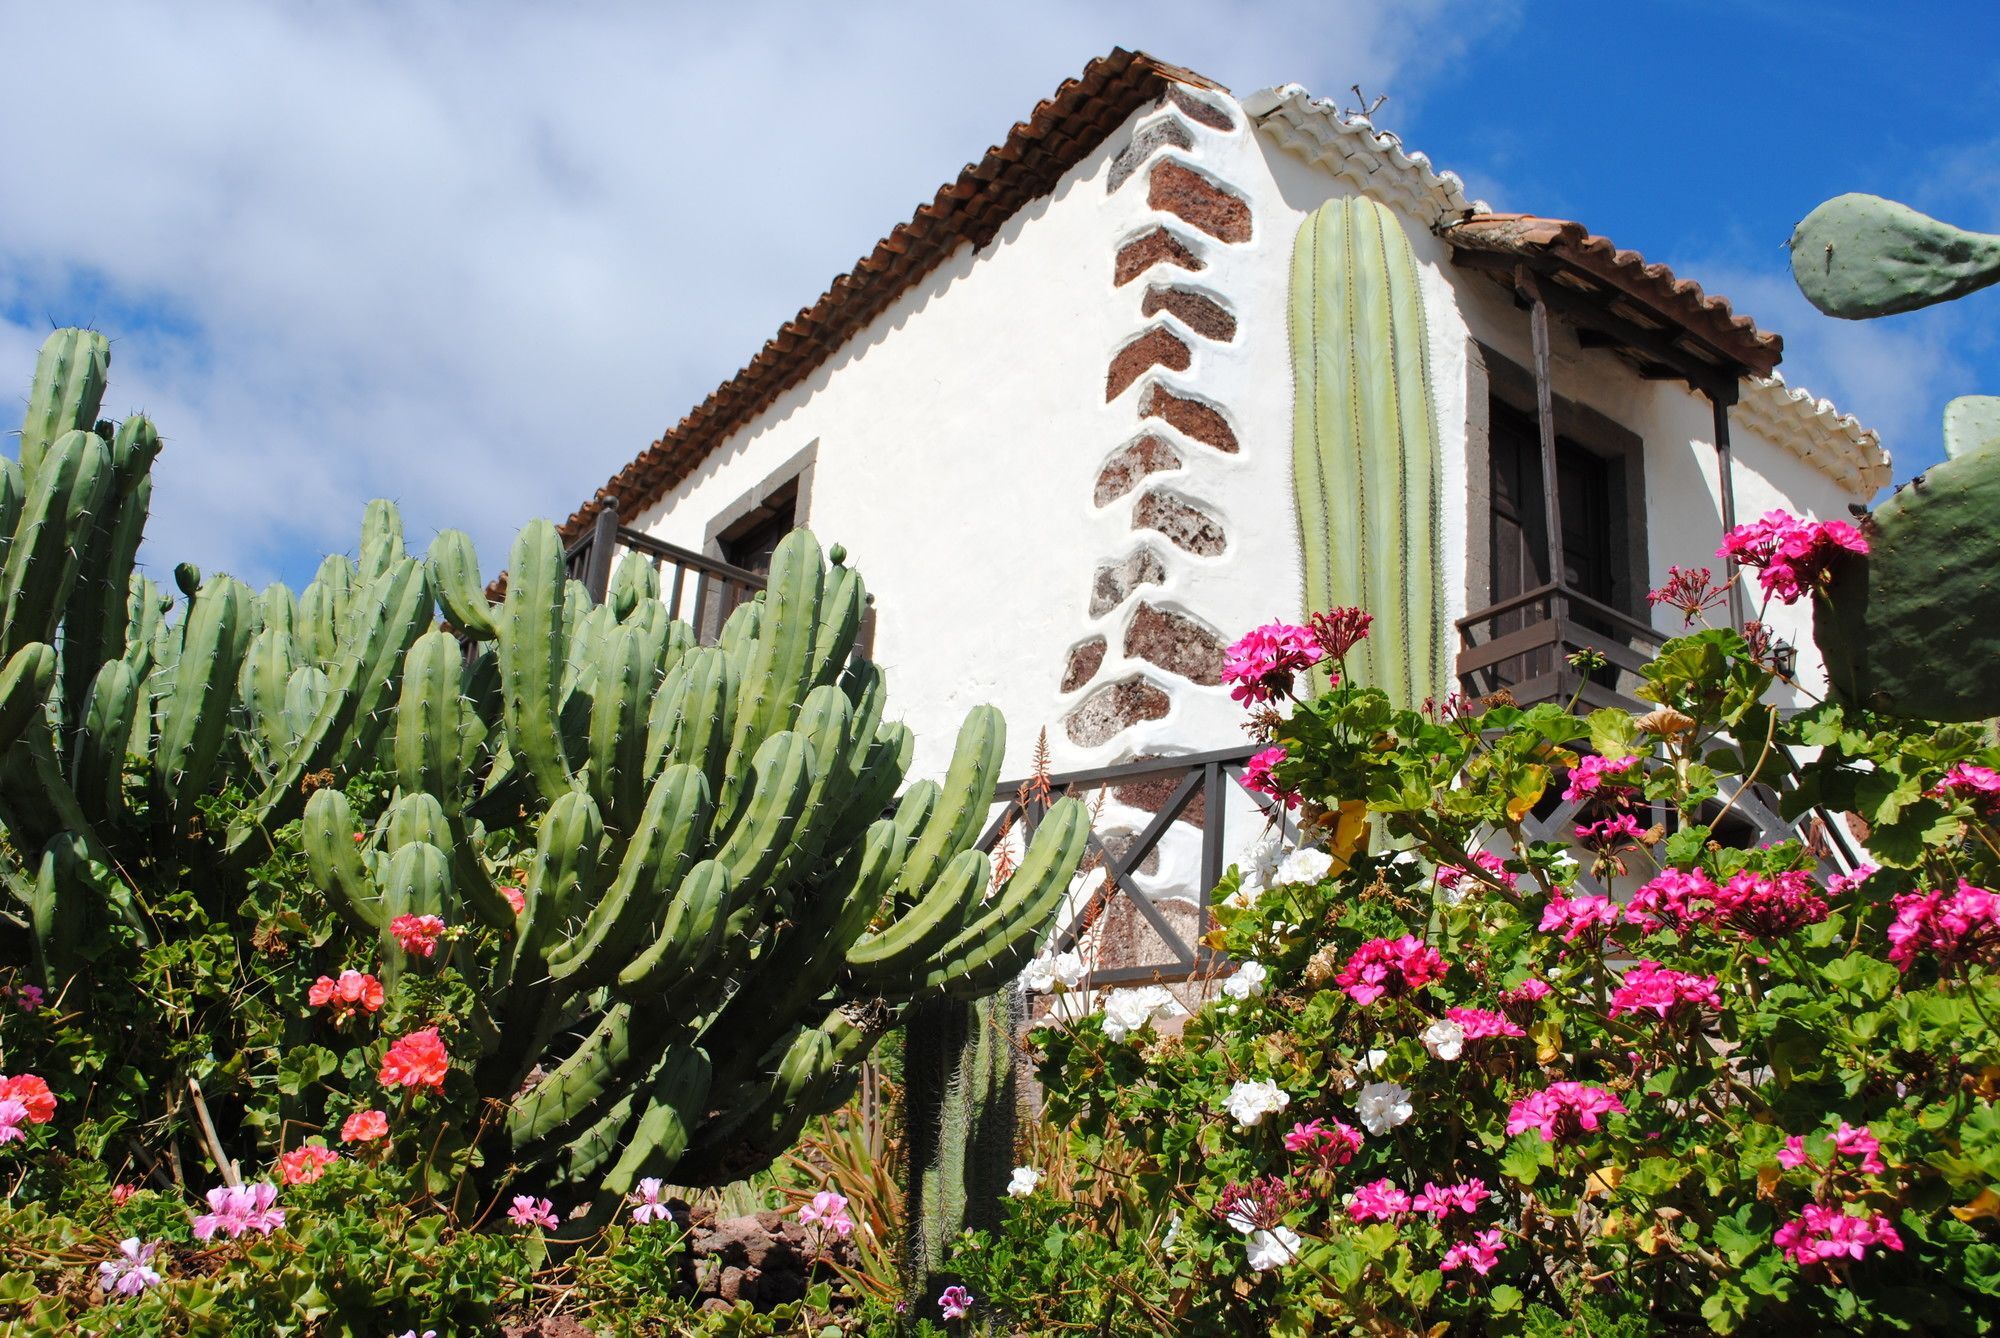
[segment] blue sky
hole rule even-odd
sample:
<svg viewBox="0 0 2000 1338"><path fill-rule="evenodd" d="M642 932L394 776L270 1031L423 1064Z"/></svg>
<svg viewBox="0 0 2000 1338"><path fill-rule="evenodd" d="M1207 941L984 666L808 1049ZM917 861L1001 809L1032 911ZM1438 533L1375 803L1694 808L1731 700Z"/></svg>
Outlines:
<svg viewBox="0 0 2000 1338"><path fill-rule="evenodd" d="M398 498L418 544L444 524L471 530L491 571L522 520L568 509L750 356L777 326L1059 83L1115 44L1145 49L1245 91L1290 81L1345 101L1350 83L1392 97L1378 119L1498 208L1568 216L1697 278L1788 338L1785 373L1881 430L1905 475L1938 457L1938 413L1950 394L2000 389L2000 294L1859 326L1820 318L1795 294L1781 245L1794 220L1825 196L1856 188L1890 194L1967 226L2000 231L2000 6L1964 4L1603 3L1320 0L1315 4L1020 0L1003 7L746 3L673 9L650 4L142 5L93 6L87 67L120 73L77 94L78 30L59 6L0 7L12 115L0 124L0 372L25 386L34 348L51 324L92 323L114 337L112 414L145 407L167 435L145 560L302 582L326 550L350 548L367 498Z"/></svg>

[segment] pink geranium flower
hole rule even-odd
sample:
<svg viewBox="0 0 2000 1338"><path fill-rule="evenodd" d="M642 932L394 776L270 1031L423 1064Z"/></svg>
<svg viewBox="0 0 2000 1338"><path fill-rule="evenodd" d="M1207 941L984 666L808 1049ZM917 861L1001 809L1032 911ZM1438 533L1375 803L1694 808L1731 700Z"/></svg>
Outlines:
<svg viewBox="0 0 2000 1338"><path fill-rule="evenodd" d="M974 1298L963 1286L954 1285L946 1288L939 1298L942 1317L946 1320L956 1320L964 1318L970 1311Z"/></svg>
<svg viewBox="0 0 2000 1338"><path fill-rule="evenodd" d="M800 1207L797 1216L801 1225L832 1232L843 1238L851 1234L854 1224L848 1214L848 1200L840 1194L830 1191L821 1191Z"/></svg>
<svg viewBox="0 0 2000 1338"><path fill-rule="evenodd" d="M340 1159L339 1154L319 1143L306 1143L281 1155L278 1161L280 1180L283 1185L288 1186L315 1182L323 1175L326 1167Z"/></svg>
<svg viewBox="0 0 2000 1338"><path fill-rule="evenodd" d="M1808 872L1794 870L1769 875L1743 869L1714 893L1715 918L1749 937L1766 939L1779 937L1826 919L1831 907L1819 893Z"/></svg>
<svg viewBox="0 0 2000 1338"><path fill-rule="evenodd" d="M1851 525L1842 521L1808 522L1775 509L1758 520L1729 530L1716 554L1759 572L1759 583L1767 595L1790 605L1826 579L1834 559L1843 552L1865 555L1870 549L1864 537Z"/></svg>
<svg viewBox="0 0 2000 1338"><path fill-rule="evenodd" d="M352 1112L343 1123L340 1136L343 1142L351 1143L375 1141L388 1136L388 1125L386 1113L378 1108Z"/></svg>
<svg viewBox="0 0 2000 1338"><path fill-rule="evenodd" d="M1363 1141L1361 1132L1338 1120L1333 1121L1330 1128L1320 1119L1296 1124L1284 1137L1284 1146L1288 1152L1306 1155L1315 1161L1320 1169L1327 1170L1348 1163L1361 1148Z"/></svg>
<svg viewBox="0 0 2000 1338"><path fill-rule="evenodd" d="M1543 980L1532 976L1525 979L1515 986L1502 992L1499 1000L1505 1006L1513 1006L1538 1002L1546 997L1552 992L1550 986Z"/></svg>
<svg viewBox="0 0 2000 1338"><path fill-rule="evenodd" d="M1774 1244L1801 1266L1830 1263L1844 1258L1858 1260L1872 1247L1878 1246L1900 1252L1904 1247L1899 1235L1887 1217L1880 1213L1850 1214L1840 1208L1810 1202L1804 1207L1799 1218L1779 1228L1774 1234Z"/></svg>
<svg viewBox="0 0 2000 1338"><path fill-rule="evenodd" d="M1626 907L1626 919L1649 933L1668 930L1682 935L1712 918L1719 889L1701 870L1686 871L1672 868L1663 871L1636 891Z"/></svg>
<svg viewBox="0 0 2000 1338"><path fill-rule="evenodd" d="M434 954L445 925L442 919L435 915L405 915L395 916L390 923L390 932L404 952L412 956L430 957Z"/></svg>
<svg viewBox="0 0 2000 1338"><path fill-rule="evenodd" d="M1600 1088L1572 1081L1552 1083L1547 1089L1516 1100L1511 1107L1505 1130L1510 1137L1534 1128L1548 1142L1564 1142L1600 1129L1603 1117L1613 1113L1624 1113L1626 1109L1616 1096Z"/></svg>
<svg viewBox="0 0 2000 1338"><path fill-rule="evenodd" d="M1976 764L1962 762L1953 765L1938 785L1928 792L1935 796L1965 801L1979 809L1989 811L2000 806L2000 771Z"/></svg>
<svg viewBox="0 0 2000 1338"><path fill-rule="evenodd" d="M0 1101L18 1101L28 1123L45 1124L52 1120L58 1103L45 1080L35 1074L21 1074L10 1077L0 1073Z"/></svg>
<svg viewBox="0 0 2000 1338"><path fill-rule="evenodd" d="M1226 650L1220 678L1235 685L1231 690L1232 699L1244 704L1267 702L1275 695L1290 696L1296 674L1319 662L1325 654L1310 629L1275 622L1253 629Z"/></svg>
<svg viewBox="0 0 2000 1338"><path fill-rule="evenodd" d="M1518 876L1507 870L1504 859L1491 852L1481 850L1473 853L1473 860L1476 866L1494 882L1511 891L1518 890ZM1459 866L1443 865L1437 869L1437 883L1448 892L1457 892L1462 887L1469 891L1481 882L1468 870Z"/></svg>
<svg viewBox="0 0 2000 1338"><path fill-rule="evenodd" d="M1350 1219L1358 1224L1373 1221L1393 1221L1410 1211L1412 1205L1410 1196L1389 1179L1385 1178L1356 1188L1349 1197L1346 1205Z"/></svg>
<svg viewBox="0 0 2000 1338"><path fill-rule="evenodd" d="M1576 766L1569 773L1568 782L1562 797L1565 802L1575 802L1605 791L1615 795L1632 787L1627 775L1638 762L1637 756L1609 759L1595 755L1587 755L1580 758Z"/></svg>
<svg viewBox="0 0 2000 1338"><path fill-rule="evenodd" d="M1471 1216L1491 1194L1482 1179L1474 1178L1458 1184L1442 1186L1430 1181L1411 1201L1411 1210L1416 1213L1429 1215L1440 1221L1455 1211Z"/></svg>
<svg viewBox="0 0 2000 1338"><path fill-rule="evenodd" d="M1894 919L1887 932L1890 944L1889 959L1907 973L1920 951L1934 954L1942 971L1964 963L2000 961L2000 896L1960 879L1956 891L1948 895L1938 891L1902 894L1893 898Z"/></svg>
<svg viewBox="0 0 2000 1338"><path fill-rule="evenodd" d="M1489 1038L1515 1038L1525 1036L1525 1031L1505 1015L1495 1011L1468 1007L1455 1007L1446 1010L1445 1017L1460 1027L1467 1042Z"/></svg>
<svg viewBox="0 0 2000 1338"><path fill-rule="evenodd" d="M510 906L514 914L518 916L524 912L526 907L526 897L525 890L518 885L507 884L500 887L500 893Z"/></svg>
<svg viewBox="0 0 2000 1338"><path fill-rule="evenodd" d="M1652 1012L1663 1020L1673 1017L1681 1017L1721 1008L1717 977L1699 976L1666 968L1656 961L1642 960L1626 970L1609 1001L1609 1014L1613 1017L1636 1012Z"/></svg>
<svg viewBox="0 0 2000 1338"><path fill-rule="evenodd" d="M434 1089L442 1087L449 1065L449 1056L439 1037L438 1030L434 1027L410 1033L392 1043L381 1062L378 1078L384 1087L428 1087Z"/></svg>
<svg viewBox="0 0 2000 1338"><path fill-rule="evenodd" d="M1497 1265L1503 1245L1503 1237L1500 1229L1488 1229L1477 1234L1472 1240L1456 1242L1448 1249L1439 1265L1440 1272L1449 1272L1467 1265L1483 1277Z"/></svg>
<svg viewBox="0 0 2000 1338"><path fill-rule="evenodd" d="M1565 942L1573 942L1594 929L1608 930L1616 926L1620 918L1619 907L1607 897L1596 894L1569 896L1559 894L1552 897L1545 907L1539 928L1542 933L1560 933Z"/></svg>
<svg viewBox="0 0 2000 1338"><path fill-rule="evenodd" d="M656 1177L648 1177L640 1180L636 1189L629 1197L632 1204L632 1218L636 1224L646 1224L669 1220L671 1216L670 1206L663 1200L663 1181Z"/></svg>
<svg viewBox="0 0 2000 1338"><path fill-rule="evenodd" d="M1577 841L1588 849L1602 853L1624 845L1637 844L1643 836L1643 830L1631 813L1621 813L1595 822L1577 825L1574 830Z"/></svg>
<svg viewBox="0 0 2000 1338"><path fill-rule="evenodd" d="M555 1211L551 1200L523 1194L515 1196L507 1215L510 1221L524 1228L534 1228L555 1229L560 1223L560 1216Z"/></svg>
<svg viewBox="0 0 2000 1338"><path fill-rule="evenodd" d="M115 1294L124 1298L134 1297L162 1281L162 1276L151 1264L160 1242L143 1243L137 1236L127 1238L120 1243L120 1258L98 1263L99 1289L107 1295Z"/></svg>
<svg viewBox="0 0 2000 1338"><path fill-rule="evenodd" d="M1245 762L1242 782L1246 789L1269 796L1282 802L1286 808L1296 808L1303 798L1297 791L1284 787L1274 776L1274 769L1286 761L1288 755L1284 746L1274 746L1255 753Z"/></svg>
<svg viewBox="0 0 2000 1338"><path fill-rule="evenodd" d="M285 1221L285 1210L274 1207L278 1188L268 1182L257 1182L251 1185L236 1187L220 1186L209 1190L205 1198L210 1211L194 1217L192 1230L197 1239L208 1241L220 1234L234 1240L248 1234L267 1234L283 1226Z"/></svg>
<svg viewBox="0 0 2000 1338"><path fill-rule="evenodd" d="M338 978L321 975L308 990L308 1004L313 1007L333 1006L334 1021L344 1022L358 1013L374 1013L384 1005L385 992L381 981L372 974L349 969L342 971Z"/></svg>
<svg viewBox="0 0 2000 1338"><path fill-rule="evenodd" d="M1443 977L1449 969L1445 959L1436 951L1414 936L1407 934L1396 940L1377 938L1365 943L1353 953L1334 979L1354 1001L1365 1006L1384 996L1401 997Z"/></svg>

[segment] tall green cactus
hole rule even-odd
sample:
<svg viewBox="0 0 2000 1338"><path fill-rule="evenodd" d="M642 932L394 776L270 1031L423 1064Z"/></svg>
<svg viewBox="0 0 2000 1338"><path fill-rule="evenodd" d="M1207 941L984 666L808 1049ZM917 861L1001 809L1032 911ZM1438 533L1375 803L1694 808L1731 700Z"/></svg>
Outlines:
<svg viewBox="0 0 2000 1338"><path fill-rule="evenodd" d="M972 1002L937 1000L912 1008L905 1029L904 1065L910 1173L907 1197L909 1262L913 1291L934 1292L953 1240L965 1229L996 1229L1014 1159L1019 1099L1013 1042L1021 1022L1021 998L1012 991Z"/></svg>
<svg viewBox="0 0 2000 1338"><path fill-rule="evenodd" d="M1866 557L1844 556L1815 607L1815 634L1833 689L1844 698L1888 713L1945 721L1972 721L2000 715L2000 503L2000 397L1968 396L1950 401L1943 416L1946 460L1901 487L1861 522L1870 550ZM1795 278L1806 296L1829 315L1861 320L1912 310L1959 297L2000 281L2000 237L1957 229L1900 204L1869 195L1847 194L1825 202L1799 223L1790 241Z"/></svg>
<svg viewBox="0 0 2000 1338"><path fill-rule="evenodd" d="M1398 703L1409 707L1447 687L1438 441L1428 366L1428 345L1420 276L1406 236L1390 208L1358 195L1328 202L1301 224L1292 253L1290 326L1295 387L1293 462L1306 609L1363 606L1375 614L1370 636L1348 657L1348 670L1359 682L1385 690Z"/></svg>
<svg viewBox="0 0 2000 1338"><path fill-rule="evenodd" d="M513 545L506 600L488 604L470 540L447 530L422 561L408 555L394 506L369 505L357 562L332 556L302 592L180 572L182 612L132 568L159 437L144 420L96 424L108 355L99 338L65 330L43 352L19 465L0 460L0 819L24 863L4 876L44 971L57 976L118 931L144 938L154 895L193 886L218 922L236 914L253 867L277 844L297 842L313 876L387 979L452 967L478 999L465 1031L475 1086L508 1112L488 1165L609 1206L642 1175L721 1183L767 1166L811 1118L842 1101L869 1049L911 1003L991 994L1018 974L1049 928L1087 838L1086 810L1072 799L1054 805L1013 877L991 890L988 858L973 848L989 808L1005 740L999 713L980 707L968 717L944 783L918 782L896 803L913 750L909 730L885 719L884 676L853 653L866 589L802 530L775 551L767 591L734 612L715 648L666 615L650 571L628 561L602 607L566 578L557 531L537 521ZM399 915L431 915L469 931L432 959L406 955L392 928ZM359 812L346 782L387 774L395 789ZM248 796L225 831L204 820L222 791ZM518 914L506 888L518 863L527 867ZM434 626L441 607L464 642Z"/></svg>

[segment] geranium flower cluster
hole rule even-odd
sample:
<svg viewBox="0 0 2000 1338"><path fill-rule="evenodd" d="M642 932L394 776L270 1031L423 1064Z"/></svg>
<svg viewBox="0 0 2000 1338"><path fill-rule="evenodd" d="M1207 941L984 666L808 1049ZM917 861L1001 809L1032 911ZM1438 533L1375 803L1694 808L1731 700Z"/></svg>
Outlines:
<svg viewBox="0 0 2000 1338"><path fill-rule="evenodd" d="M1652 1012L1661 1019L1680 1018L1721 1008L1717 977L1701 976L1670 969L1649 959L1638 962L1625 971L1609 1000L1608 1014L1615 1018L1629 1013Z"/></svg>
<svg viewBox="0 0 2000 1338"><path fill-rule="evenodd" d="M834 1191L821 1191L814 1194L810 1200L799 1207L797 1219L801 1225L823 1233L831 1233L843 1239L852 1233L854 1224L848 1213L848 1199Z"/></svg>
<svg viewBox="0 0 2000 1338"><path fill-rule="evenodd" d="M1894 918L1887 931L1889 960L1908 973L1921 952L1934 956L1941 971L1967 964L2000 962L2000 895L1960 879L1955 892L1913 892L1896 896L1892 902Z"/></svg>
<svg viewBox="0 0 2000 1338"><path fill-rule="evenodd" d="M1880 1142L1867 1127L1856 1127L1843 1120L1838 1125L1830 1140L1833 1158L1845 1157L1858 1162L1860 1171L1869 1174L1883 1174L1887 1168L1880 1156ZM1805 1168L1816 1172L1821 1168L1807 1150L1805 1136L1791 1134L1777 1155L1777 1162L1786 1169ZM1829 1169L1841 1169L1836 1161Z"/></svg>
<svg viewBox="0 0 2000 1338"><path fill-rule="evenodd" d="M1579 758L1577 765L1571 769L1563 796L1564 802L1574 802L1597 796L1603 790L1621 796L1632 784L1629 774L1639 761L1635 755L1612 760L1592 753Z"/></svg>
<svg viewBox="0 0 2000 1338"><path fill-rule="evenodd" d="M1879 1212L1850 1213L1841 1207L1810 1203L1804 1207L1799 1217L1776 1230L1772 1241L1800 1266L1836 1263L1844 1259L1859 1260L1875 1245L1898 1252L1905 1248L1899 1235L1887 1217Z"/></svg>
<svg viewBox="0 0 2000 1338"><path fill-rule="evenodd" d="M405 953L426 958L433 956L445 927L444 921L436 915L419 915L406 914L393 917L388 928Z"/></svg>
<svg viewBox="0 0 2000 1338"><path fill-rule="evenodd" d="M1112 989L1102 999L1103 1025L1106 1036L1113 1041L1121 1041L1150 1026L1153 1022L1185 1015L1186 1009L1164 986L1151 985L1143 987Z"/></svg>
<svg viewBox="0 0 2000 1338"><path fill-rule="evenodd" d="M98 1263L98 1287L107 1296L114 1294L122 1298L134 1297L162 1281L162 1275L151 1265L160 1242L142 1243L140 1238L135 1236L120 1241L120 1258Z"/></svg>
<svg viewBox="0 0 2000 1338"><path fill-rule="evenodd" d="M386 995L381 981L372 974L348 969L342 971L338 977L320 976L308 990L308 1004L315 1008L332 1006L335 1023L343 1023L359 1013L373 1014L383 1006Z"/></svg>
<svg viewBox="0 0 2000 1338"><path fill-rule="evenodd" d="M436 1089L442 1087L449 1065L449 1057L436 1028L432 1027L407 1034L392 1043L381 1062L378 1078L384 1087L425 1088Z"/></svg>
<svg viewBox="0 0 2000 1338"><path fill-rule="evenodd" d="M561 1217L555 1210L551 1200L524 1194L514 1196L507 1214L508 1219L516 1225L525 1228L554 1229L560 1225Z"/></svg>
<svg viewBox="0 0 2000 1338"><path fill-rule="evenodd" d="M1727 586L1714 585L1712 570L1706 567L1684 569L1677 566L1669 566L1668 579L1661 587L1648 591L1646 598L1650 606L1666 605L1682 612L1685 626L1691 625L1695 619L1710 609L1720 606L1727 598Z"/></svg>
<svg viewBox="0 0 2000 1338"><path fill-rule="evenodd" d="M1597 894L1566 895L1558 893L1545 905L1539 927L1541 933L1560 934L1566 943L1571 943L1596 929L1609 929L1617 925L1621 917L1619 907L1607 897Z"/></svg>
<svg viewBox="0 0 2000 1338"><path fill-rule="evenodd" d="M1573 1142L1581 1134L1599 1131L1604 1117L1627 1109L1616 1096L1598 1087L1573 1081L1558 1081L1542 1091L1517 1099L1512 1105L1505 1127L1506 1134L1513 1136L1534 1129L1549 1143Z"/></svg>
<svg viewBox="0 0 2000 1338"><path fill-rule="evenodd" d="M0 1145L26 1139L25 1124L48 1124L53 1118L58 1101L43 1079L33 1073L13 1076L0 1075Z"/></svg>
<svg viewBox="0 0 2000 1338"><path fill-rule="evenodd" d="M1296 1260L1302 1244L1301 1236L1283 1224L1283 1217L1295 1204L1297 1198L1280 1177L1268 1176L1244 1185L1232 1184L1225 1187L1214 1210L1214 1215L1245 1236L1246 1260L1252 1270L1260 1272L1282 1267Z"/></svg>
<svg viewBox="0 0 2000 1338"><path fill-rule="evenodd" d="M1264 794L1279 801L1287 808L1297 808L1303 798L1299 792L1284 785L1275 777L1275 769L1287 760L1287 751L1281 744L1257 751L1245 761L1242 783L1250 791Z"/></svg>
<svg viewBox="0 0 2000 1338"><path fill-rule="evenodd" d="M1334 979L1356 1003L1366 1006L1385 996L1392 998L1401 997L1445 976L1449 967L1441 954L1413 935L1406 934L1396 939L1377 938L1364 943L1351 956Z"/></svg>
<svg viewBox="0 0 2000 1338"><path fill-rule="evenodd" d="M1360 1131L1338 1120L1333 1121L1330 1127L1321 1118L1296 1124L1284 1137L1283 1143L1286 1151L1307 1156L1320 1170L1328 1170L1349 1163L1362 1146L1363 1137Z"/></svg>
<svg viewBox="0 0 2000 1338"><path fill-rule="evenodd" d="M1759 520L1730 529L1716 555L1758 571L1758 580L1766 595L1787 604L1794 603L1826 579L1832 562L1842 552L1866 555L1870 548L1861 533L1845 521L1806 521L1780 510L1769 511Z"/></svg>
<svg viewBox="0 0 2000 1338"><path fill-rule="evenodd" d="M1495 1011L1473 1007L1454 1007L1446 1010L1445 1017L1459 1028L1465 1041L1475 1041L1490 1038L1518 1038L1527 1035L1524 1030L1503 1014ZM1539 986L1545 995L1547 987L1536 979L1523 985Z"/></svg>
<svg viewBox="0 0 2000 1338"><path fill-rule="evenodd" d="M1320 662L1325 653L1310 629L1277 621L1253 629L1226 649L1220 676L1223 682L1232 683L1231 698L1242 704L1265 703L1277 696L1291 696L1297 674Z"/></svg>
<svg viewBox="0 0 2000 1338"><path fill-rule="evenodd" d="M248 1234L267 1235L285 1224L285 1210L274 1206L278 1191L276 1185L261 1181L246 1186L220 1186L210 1189L205 1197L210 1210L193 1218L192 1233L198 1240L209 1241L219 1234L233 1240Z"/></svg>
<svg viewBox="0 0 2000 1338"><path fill-rule="evenodd" d="M1938 784L1929 793L1938 797L1964 801L1983 812L1991 813L2000 808L2000 771L1976 764L1962 762L1953 765Z"/></svg>
<svg viewBox="0 0 2000 1338"><path fill-rule="evenodd" d="M1290 1097L1271 1080L1242 1080L1234 1083L1224 1103L1226 1111L1238 1125L1246 1128L1258 1125L1266 1115L1281 1112L1290 1104Z"/></svg>
<svg viewBox="0 0 2000 1338"><path fill-rule="evenodd" d="M282 1154L278 1160L279 1178L284 1186L313 1183L322 1177L326 1167L340 1160L340 1155L323 1144L315 1142L307 1143Z"/></svg>
<svg viewBox="0 0 2000 1338"><path fill-rule="evenodd" d="M1368 635L1373 615L1355 607L1340 607L1324 613L1316 613L1308 616L1308 624L1315 640L1326 658L1337 661L1342 660L1351 649Z"/></svg>
<svg viewBox="0 0 2000 1338"><path fill-rule="evenodd" d="M1712 895L1717 919L1751 938L1774 939L1826 919L1831 907L1818 892L1809 873L1801 870L1765 874L1743 869Z"/></svg>

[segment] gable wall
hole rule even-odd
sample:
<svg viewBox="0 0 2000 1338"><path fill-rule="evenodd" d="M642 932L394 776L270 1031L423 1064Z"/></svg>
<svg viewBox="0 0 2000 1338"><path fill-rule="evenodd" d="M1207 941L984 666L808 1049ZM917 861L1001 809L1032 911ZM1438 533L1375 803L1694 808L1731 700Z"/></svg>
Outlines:
<svg viewBox="0 0 2000 1338"><path fill-rule="evenodd" d="M890 674L892 708L918 732L917 775L940 774L962 713L980 700L998 703L1010 719L1007 773L1025 773L1037 728L1046 724L1060 769L1241 743L1241 711L1214 682L1221 646L1258 622L1299 613L1300 579L1291 486L1292 387L1287 328L1289 253L1298 224L1322 202L1354 187L1257 133L1235 102L1211 95L1138 113L978 253L964 247L802 384L736 434L662 503L632 523L685 547L704 548L716 520L802 457L812 458L808 522L824 543L843 542L877 598L877 657ZM1467 516L1484 489L1458 486L1486 419L1478 343L1523 367L1531 365L1527 319L1488 278L1451 267L1449 249L1400 204L1423 273L1446 492L1444 542L1451 618L1484 601L1483 530ZM1554 389L1643 437L1649 585L1664 581L1668 564L1713 566L1720 528L1708 404L1675 383L1647 383L1608 353L1584 350L1554 321ZM1836 515L1851 497L1785 450L1737 427L1737 511L1746 520L1773 506ZM1773 620L1811 662L1809 627L1783 615Z"/></svg>

